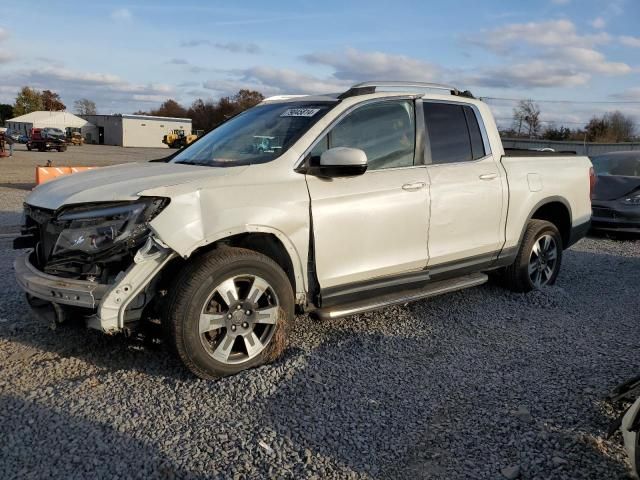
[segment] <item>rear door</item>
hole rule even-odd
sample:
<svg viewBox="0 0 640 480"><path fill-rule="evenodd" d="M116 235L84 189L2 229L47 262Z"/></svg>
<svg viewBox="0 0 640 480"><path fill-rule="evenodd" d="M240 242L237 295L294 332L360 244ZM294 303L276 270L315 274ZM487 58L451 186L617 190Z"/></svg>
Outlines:
<svg viewBox="0 0 640 480"><path fill-rule="evenodd" d="M465 264L486 263L494 259L504 242L503 220L506 207L504 197L506 186L504 170L492 154L480 115L473 106L452 102L424 101L423 106L428 143L431 160L428 170L431 193L431 206L429 234L429 269L439 265L461 266Z"/></svg>
<svg viewBox="0 0 640 480"><path fill-rule="evenodd" d="M322 291L380 277L397 275L424 269L427 263L428 207L428 179L422 157L423 148L416 149L415 100L402 100L374 101L358 107L343 118L318 142L311 152L311 157L319 157L324 150L335 147L350 147L364 150L368 158L368 169L365 174L356 177L325 179L306 175L311 201L317 277Z"/></svg>

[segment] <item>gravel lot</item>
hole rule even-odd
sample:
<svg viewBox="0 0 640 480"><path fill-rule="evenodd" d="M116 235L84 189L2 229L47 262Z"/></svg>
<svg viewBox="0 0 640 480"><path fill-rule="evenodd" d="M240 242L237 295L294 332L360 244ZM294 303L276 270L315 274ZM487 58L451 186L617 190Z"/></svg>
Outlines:
<svg viewBox="0 0 640 480"><path fill-rule="evenodd" d="M120 337L108 337L72 324L53 329L29 310L13 278L10 235L25 192L14 185L28 182L17 174L12 185L0 187L0 362L0 478L454 478L594 478L627 478L627 466L620 436L603 439L609 422L620 411L601 401L611 387L638 373L640 240L585 239L567 252L557 286L523 296L490 285L338 321L317 322L300 316L290 348L278 362L212 383L193 378L162 346L152 347ZM0 178L6 179L6 160L0 161Z"/></svg>

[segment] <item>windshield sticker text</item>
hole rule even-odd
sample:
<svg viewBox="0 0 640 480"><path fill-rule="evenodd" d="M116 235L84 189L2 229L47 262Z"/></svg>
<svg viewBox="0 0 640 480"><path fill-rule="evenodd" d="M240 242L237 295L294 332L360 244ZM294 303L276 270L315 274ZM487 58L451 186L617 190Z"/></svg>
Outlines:
<svg viewBox="0 0 640 480"><path fill-rule="evenodd" d="M314 108L289 108L279 116L282 117L311 117L321 110L320 109Z"/></svg>

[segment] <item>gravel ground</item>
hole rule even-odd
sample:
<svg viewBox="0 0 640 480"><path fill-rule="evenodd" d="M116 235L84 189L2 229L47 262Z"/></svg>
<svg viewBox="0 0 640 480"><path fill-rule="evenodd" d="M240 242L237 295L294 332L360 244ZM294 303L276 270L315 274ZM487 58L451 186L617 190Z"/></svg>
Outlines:
<svg viewBox="0 0 640 480"><path fill-rule="evenodd" d="M11 241L6 233L0 238L0 478L417 478L451 479L482 478L596 479L627 478L627 464L619 435L605 441L604 431L620 409L601 400L617 384L637 373L640 240L585 239L567 252L558 286L523 296L490 285L343 320L319 322L300 316L289 348L278 362L211 383L194 378L161 346L153 347L117 336L110 337L70 324L53 329L29 310L13 278ZM15 199L1 216L14 215L21 202Z"/></svg>

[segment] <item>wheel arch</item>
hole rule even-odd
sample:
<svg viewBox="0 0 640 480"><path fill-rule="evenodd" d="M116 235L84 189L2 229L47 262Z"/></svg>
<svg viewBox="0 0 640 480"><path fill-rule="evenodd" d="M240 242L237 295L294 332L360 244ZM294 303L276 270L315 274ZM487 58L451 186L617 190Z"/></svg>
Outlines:
<svg viewBox="0 0 640 480"><path fill-rule="evenodd" d="M224 246L240 247L262 253L276 262L285 272L291 283L297 303L304 303L306 295L306 286L304 273L298 252L294 245L283 232L271 227L256 225L246 225L235 229L226 230L210 237L194 247L184 258L190 258L207 251Z"/></svg>
<svg viewBox="0 0 640 480"><path fill-rule="evenodd" d="M536 204L531 210L523 226L518 245L520 245L524 236L528 222L533 219L548 221L556 226L560 233L563 244L563 249L566 249L570 242L572 225L572 213L570 204L564 197L556 196L545 198Z"/></svg>

